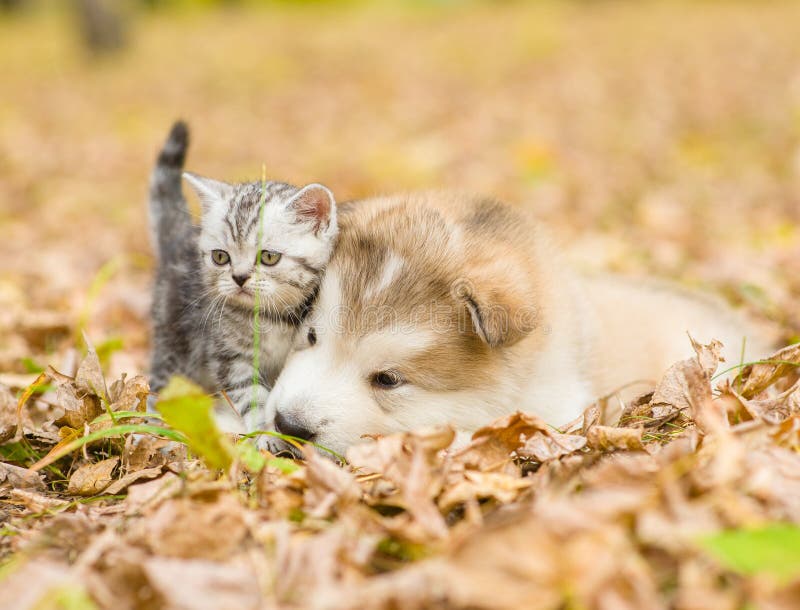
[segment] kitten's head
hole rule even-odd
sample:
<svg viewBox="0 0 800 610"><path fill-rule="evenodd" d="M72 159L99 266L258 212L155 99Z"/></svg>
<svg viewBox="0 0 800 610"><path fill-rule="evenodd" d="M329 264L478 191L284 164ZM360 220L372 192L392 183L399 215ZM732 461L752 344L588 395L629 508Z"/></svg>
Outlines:
<svg viewBox="0 0 800 610"><path fill-rule="evenodd" d="M203 210L199 243L206 286L211 298L218 297L226 299L225 305L253 308L257 295L260 308L270 316L293 319L299 314L316 289L321 272L330 259L337 231L336 208L332 193L323 185L313 184L300 188L278 182L230 184L184 172L184 177L198 194Z"/></svg>

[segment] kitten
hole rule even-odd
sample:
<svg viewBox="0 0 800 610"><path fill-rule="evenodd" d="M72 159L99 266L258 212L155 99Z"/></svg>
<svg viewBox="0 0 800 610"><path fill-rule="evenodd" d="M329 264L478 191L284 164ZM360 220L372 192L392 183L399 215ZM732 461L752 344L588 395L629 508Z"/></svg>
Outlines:
<svg viewBox="0 0 800 610"><path fill-rule="evenodd" d="M322 273L331 255L337 232L336 206L332 193L323 185L311 184L301 189L278 181L230 184L182 171L188 144L188 128L180 121L173 126L151 177L150 196L151 231L158 261L153 296L154 329L150 384L156 393L177 373L194 380L210 392L225 392L247 432L272 426L273 415L265 412L266 398L284 363L296 331L316 294ZM201 225L195 227L181 189L181 175L195 189L202 205Z"/></svg>

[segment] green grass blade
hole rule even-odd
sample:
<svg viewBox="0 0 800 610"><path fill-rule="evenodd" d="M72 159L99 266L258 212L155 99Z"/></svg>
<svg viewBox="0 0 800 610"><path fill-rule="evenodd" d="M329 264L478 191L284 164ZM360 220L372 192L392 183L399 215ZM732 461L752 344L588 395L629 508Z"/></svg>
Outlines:
<svg viewBox="0 0 800 610"><path fill-rule="evenodd" d="M87 444L98 440L134 433L149 434L182 443L187 443L186 437L177 431L145 424L129 424L113 426L109 428L93 432L62 445L58 445L40 460L31 466L31 470L37 471L47 466Z"/></svg>
<svg viewBox="0 0 800 610"><path fill-rule="evenodd" d="M163 421L163 417L157 413L136 411L117 411L113 413L113 418L107 413L100 415L92 420L91 424L100 423L107 421L114 421L122 419L134 418L155 419Z"/></svg>
<svg viewBox="0 0 800 610"><path fill-rule="evenodd" d="M262 430L257 430L242 436L245 438L252 438L263 435L274 437L286 441L290 442L290 444L303 444L310 445L320 450L330 454L343 464L348 463L345 457L337 452L322 445L301 438L283 434L274 431Z"/></svg>

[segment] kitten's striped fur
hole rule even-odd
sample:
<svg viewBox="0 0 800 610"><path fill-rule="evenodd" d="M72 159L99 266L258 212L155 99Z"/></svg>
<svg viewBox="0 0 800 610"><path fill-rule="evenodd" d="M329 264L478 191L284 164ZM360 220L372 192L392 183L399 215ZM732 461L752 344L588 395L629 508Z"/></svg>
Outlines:
<svg viewBox="0 0 800 610"><path fill-rule="evenodd" d="M159 156L151 179L150 198L151 231L158 260L153 299L154 326L150 384L156 393L177 373L194 380L210 392L226 392L244 425L235 427L249 431L271 426L274 415L265 413L267 395L282 367L294 335L316 293L322 271L329 261L337 231L335 201L325 186L313 184L302 189L280 182L230 184L186 173L182 174L200 196L203 212L200 226L194 224L181 189L181 176L189 139L186 124L176 122ZM256 297L259 305L258 326L260 330L258 384L253 386ZM259 261L262 250L281 254L278 263L268 267ZM224 251L229 260L226 265L213 262L211 252L216 250ZM254 396L257 409L252 409Z"/></svg>

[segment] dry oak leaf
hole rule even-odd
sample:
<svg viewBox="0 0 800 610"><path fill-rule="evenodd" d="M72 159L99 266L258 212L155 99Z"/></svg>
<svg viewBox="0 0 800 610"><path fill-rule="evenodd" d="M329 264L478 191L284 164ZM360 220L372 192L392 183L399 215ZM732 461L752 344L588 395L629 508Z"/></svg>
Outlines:
<svg viewBox="0 0 800 610"><path fill-rule="evenodd" d="M74 495L89 496L96 495L104 491L114 480L112 474L120 461L119 457L112 457L99 462L87 464L79 468L71 475L68 486L68 492Z"/></svg>

